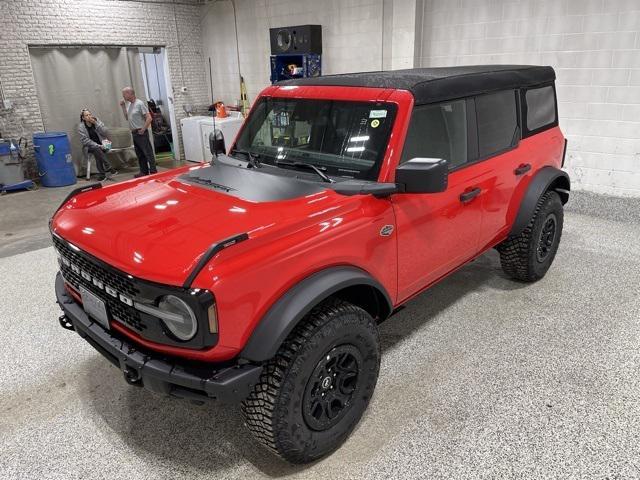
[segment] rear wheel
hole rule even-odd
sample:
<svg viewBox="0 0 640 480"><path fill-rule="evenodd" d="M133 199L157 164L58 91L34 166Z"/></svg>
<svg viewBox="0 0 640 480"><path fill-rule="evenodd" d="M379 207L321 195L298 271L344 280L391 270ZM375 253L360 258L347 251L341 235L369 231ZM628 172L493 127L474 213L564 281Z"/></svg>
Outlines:
<svg viewBox="0 0 640 480"><path fill-rule="evenodd" d="M515 279L527 282L532 282L540 279L544 276L554 260L560 241L563 225L563 206L559 196L555 191L548 191L540 198L528 225L519 235L510 237L497 247L500 254L501 265L505 273Z"/></svg>
<svg viewBox="0 0 640 480"><path fill-rule="evenodd" d="M340 300L332 300L313 309L282 345L275 358L265 365L259 382L242 406L246 425L259 442L291 463L307 463L332 452L344 442L361 418L373 393L377 380L380 361L380 349L377 329L374 319L363 309Z"/></svg>

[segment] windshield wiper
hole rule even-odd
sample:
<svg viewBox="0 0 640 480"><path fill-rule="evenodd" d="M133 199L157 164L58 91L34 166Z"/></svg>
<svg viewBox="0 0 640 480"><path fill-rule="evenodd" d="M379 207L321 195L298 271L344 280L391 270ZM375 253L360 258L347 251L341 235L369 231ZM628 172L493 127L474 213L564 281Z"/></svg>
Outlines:
<svg viewBox="0 0 640 480"><path fill-rule="evenodd" d="M294 168L311 170L315 172L319 176L323 179L324 182L329 183L334 183L334 181L330 178L319 168L315 165L302 162L289 162L280 160L276 160L275 164L279 166L294 167Z"/></svg>
<svg viewBox="0 0 640 480"><path fill-rule="evenodd" d="M256 153L254 154L247 150L238 149L234 149L231 153L232 154L237 153L244 154L248 159L249 166L253 168L260 168L261 164L259 160L258 159L260 155Z"/></svg>

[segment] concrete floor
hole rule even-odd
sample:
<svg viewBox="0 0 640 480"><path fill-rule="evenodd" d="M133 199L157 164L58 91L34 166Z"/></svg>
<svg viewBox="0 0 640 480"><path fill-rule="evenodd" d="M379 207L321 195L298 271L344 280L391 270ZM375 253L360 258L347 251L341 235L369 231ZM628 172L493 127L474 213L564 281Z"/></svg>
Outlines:
<svg viewBox="0 0 640 480"><path fill-rule="evenodd" d="M0 478L123 478L132 479L183 478L429 478L640 478L640 243L639 200L624 201L576 193L565 219L565 229L556 261L546 278L533 285L516 284L502 275L496 253L491 251L410 303L407 308L380 327L384 351L379 384L367 414L345 446L328 458L306 467L292 467L259 448L242 426L237 407L214 404L199 407L127 386L120 373L75 334L57 326L58 309L53 298L55 259L51 247L0 258L3 303L0 312L3 339L0 360ZM0 215L4 232L6 208Z"/></svg>

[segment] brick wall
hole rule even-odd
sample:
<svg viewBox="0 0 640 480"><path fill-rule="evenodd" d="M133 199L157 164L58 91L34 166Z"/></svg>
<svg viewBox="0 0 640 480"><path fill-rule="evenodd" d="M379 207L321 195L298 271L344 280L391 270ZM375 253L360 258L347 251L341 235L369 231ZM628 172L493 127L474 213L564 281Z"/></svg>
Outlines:
<svg viewBox="0 0 640 480"><path fill-rule="evenodd" d="M200 20L201 9L200 0L180 0L175 4L166 1L144 2L109 0L1 0L2 26L0 30L0 80L4 88L5 96L13 102L13 111L0 116L0 126L5 123L2 133L5 137L24 136L30 137L31 133L43 129L28 49L29 45L86 45L167 46L169 72L174 90L175 108L179 129L179 119L184 116L183 104L201 104L207 102L207 83L203 68ZM187 94L180 93L181 86L187 86ZM29 167L33 165L33 158L30 154Z"/></svg>
<svg viewBox="0 0 640 480"><path fill-rule="evenodd" d="M293 25L320 24L323 29L323 43L322 72L326 74L410 67L413 62L413 49L416 0L235 0L236 10L240 64L247 88L250 101L268 84L270 75L269 60L270 53L269 28ZM233 105L239 97L239 86L233 11L230 0L204 5L203 39L205 60L211 56L215 97ZM406 33L406 25L410 26L410 34Z"/></svg>
<svg viewBox="0 0 640 480"><path fill-rule="evenodd" d="M569 140L567 164L575 188L624 196L640 196L640 0L535 0L531 1L475 0L424 0L421 25L416 31L416 66L439 66L490 63L527 63L552 65L556 69L561 126Z"/></svg>
<svg viewBox="0 0 640 480"><path fill-rule="evenodd" d="M552 65L556 68L561 125L570 141L567 162L575 187L615 195L640 196L640 1L631 0L236 0L240 64L251 101L269 82L269 27L313 23L322 24L324 40L323 73L330 73L425 66L488 63L531 63ZM212 58L215 97L232 104L239 96L239 89L233 9L230 1L207 2L180 0L177 4L106 0L2 0L3 27L0 31L0 77L7 97L14 103L14 114L2 133L7 136L25 135L43 129L28 51L28 44L62 44L167 45L177 118L184 117L182 105L208 103L208 57ZM189 89L185 95L178 92L183 83ZM176 37L174 7L178 26ZM0 126L7 116L1 115Z"/></svg>

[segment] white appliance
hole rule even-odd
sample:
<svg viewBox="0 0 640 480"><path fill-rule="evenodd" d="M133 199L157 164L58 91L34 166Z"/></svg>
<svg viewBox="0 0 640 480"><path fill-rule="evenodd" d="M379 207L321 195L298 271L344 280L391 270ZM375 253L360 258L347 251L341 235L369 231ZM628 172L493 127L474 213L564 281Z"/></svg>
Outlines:
<svg viewBox="0 0 640 480"><path fill-rule="evenodd" d="M203 152L202 137L200 129L200 122L210 117L203 116L192 116L180 119L184 152L186 160L197 162L203 162L207 157L203 157Z"/></svg>
<svg viewBox="0 0 640 480"><path fill-rule="evenodd" d="M229 117L221 118L215 117L215 128L222 132L225 142L226 152L228 153L241 127L244 120L240 112L229 111ZM212 161L212 156L209 147L209 135L213 133L214 129L214 122L212 118L208 117L199 121L202 150L202 155L205 161Z"/></svg>

